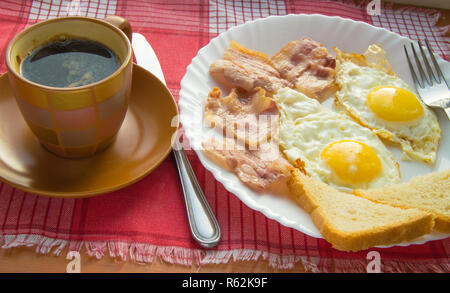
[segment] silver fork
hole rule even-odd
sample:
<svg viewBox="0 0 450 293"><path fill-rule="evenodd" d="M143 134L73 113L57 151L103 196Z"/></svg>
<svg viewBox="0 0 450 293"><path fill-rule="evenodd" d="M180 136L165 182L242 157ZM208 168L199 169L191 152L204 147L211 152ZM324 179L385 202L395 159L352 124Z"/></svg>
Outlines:
<svg viewBox="0 0 450 293"><path fill-rule="evenodd" d="M413 43L410 44L418 71L418 75L416 72L405 44L404 47L405 52L411 73L417 92L424 103L429 106L435 108L442 108L450 121L450 89L444 76L438 64L427 39L425 39L426 46L430 57L428 58L425 53L421 42L419 40L419 48L423 62L426 68L426 73L423 67L417 52ZM434 69L434 73L431 64L432 62Z"/></svg>

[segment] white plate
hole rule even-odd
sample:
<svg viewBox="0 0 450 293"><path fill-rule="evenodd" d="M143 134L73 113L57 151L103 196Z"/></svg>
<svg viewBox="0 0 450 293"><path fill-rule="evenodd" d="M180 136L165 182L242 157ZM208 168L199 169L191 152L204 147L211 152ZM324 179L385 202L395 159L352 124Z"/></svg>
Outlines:
<svg viewBox="0 0 450 293"><path fill-rule="evenodd" d="M214 135L211 130L204 125L203 120L204 105L209 92L214 86L218 86L209 74L209 67L212 62L221 58L230 41L234 40L249 48L263 52L271 56L277 52L290 41L297 40L307 36L323 44L334 55L333 46L337 46L341 50L350 52L363 53L369 45L375 43L380 44L387 51L386 56L394 71L414 88L404 53L403 44L410 44L410 40L392 32L364 23L338 17L329 17L321 15L288 15L286 16L274 16L249 22L232 28L211 40L209 44L201 49L188 67L186 73L181 82L181 88L179 101L180 111L180 119L191 146L196 152L201 162L227 190L234 194L249 207L262 213L269 218L273 219L286 226L293 228L313 237L322 238L321 234L314 225L309 215L304 211L289 198L266 193L260 194L253 191L241 183L235 175L219 167L206 158L201 149L201 142ZM399 148L390 148L399 162L403 181L407 181L413 176L450 168L450 124L443 111L437 110L437 114L442 130L442 137L436 163L433 167L427 166L419 162L406 162L401 160ZM440 239L450 236L442 233L432 233L414 241L400 245L419 244L432 240ZM450 73L450 64L440 60L442 71Z"/></svg>

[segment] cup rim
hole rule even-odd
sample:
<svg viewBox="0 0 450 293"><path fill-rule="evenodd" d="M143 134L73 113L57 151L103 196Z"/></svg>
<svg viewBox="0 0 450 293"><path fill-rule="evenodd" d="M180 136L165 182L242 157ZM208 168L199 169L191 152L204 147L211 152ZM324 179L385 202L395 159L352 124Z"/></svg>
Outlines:
<svg viewBox="0 0 450 293"><path fill-rule="evenodd" d="M58 17L42 21L28 27L17 33L9 43L7 47L5 57L6 61L7 71L22 81L42 89L60 92L71 92L69 91L88 89L96 86L119 75L129 64L132 58L132 47L130 41L124 32L112 24L104 20L90 17L80 16L66 16L64 17ZM54 87L41 84L32 81L24 77L19 73L14 70L10 62L11 51L15 43L23 36L37 27L50 24L49 23L61 21L62 20L79 20L91 22L106 26L118 33L127 44L128 51L125 59L116 71L115 71L110 75L103 79L89 84L77 87Z"/></svg>

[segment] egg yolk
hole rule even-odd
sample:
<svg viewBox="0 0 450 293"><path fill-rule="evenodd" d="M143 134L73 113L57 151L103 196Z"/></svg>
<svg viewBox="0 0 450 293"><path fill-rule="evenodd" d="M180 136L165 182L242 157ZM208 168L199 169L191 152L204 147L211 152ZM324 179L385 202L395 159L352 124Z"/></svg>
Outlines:
<svg viewBox="0 0 450 293"><path fill-rule="evenodd" d="M385 120L394 122L409 121L416 119L422 116L423 112L423 107L415 95L409 91L404 89L392 86L380 86L372 89L367 96L367 103L370 109L379 117Z"/></svg>
<svg viewBox="0 0 450 293"><path fill-rule="evenodd" d="M350 184L367 183L377 176L381 171L382 167L379 157L373 149L365 144L357 141L349 140L342 140L340 141L334 142L325 147L321 154L321 157L338 178L344 182Z"/></svg>

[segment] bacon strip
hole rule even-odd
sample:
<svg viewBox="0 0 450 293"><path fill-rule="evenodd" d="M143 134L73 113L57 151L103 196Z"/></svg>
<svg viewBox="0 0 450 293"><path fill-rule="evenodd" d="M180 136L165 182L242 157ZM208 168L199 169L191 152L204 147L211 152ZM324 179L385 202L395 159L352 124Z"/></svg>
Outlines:
<svg viewBox="0 0 450 293"><path fill-rule="evenodd" d="M210 74L218 83L230 88L237 87L245 90L250 91L257 87L263 88L270 94L276 93L278 89L292 85L281 77L278 71L271 66L269 58L266 54L246 48L235 41L231 41L229 46L224 53L223 58L212 63L210 67Z"/></svg>
<svg viewBox="0 0 450 293"><path fill-rule="evenodd" d="M210 91L205 107L205 119L210 123L212 127L216 127L222 130L226 137L236 138L239 142L243 143L251 149L255 149L260 143L276 138L278 134L279 112L277 105L270 97L266 97L264 89L256 88L254 92L249 96L239 97L237 90L234 88L228 96L223 97L219 88L215 87Z"/></svg>
<svg viewBox="0 0 450 293"><path fill-rule="evenodd" d="M329 96L335 89L335 59L331 56L323 45L309 38L304 38L298 41L292 41L287 44L277 53L270 59L270 64L280 72L280 75L294 85L299 90L311 97L321 100Z"/></svg>
<svg viewBox="0 0 450 293"><path fill-rule="evenodd" d="M279 125L279 111L277 105L271 98L266 96L264 88L257 88L248 96L239 96L237 89L233 88L228 96L222 97L221 90L216 87L210 91L205 108L205 119L225 134L222 142L212 139L202 143L204 153L220 166L236 174L241 181L252 189L259 191L266 189L274 183L286 178L290 164L284 159L279 149L278 131Z"/></svg>
<svg viewBox="0 0 450 293"><path fill-rule="evenodd" d="M212 139L202 143L203 151L207 157L214 161L218 165L236 174L241 181L253 190L260 191L267 189L274 183L286 178L290 169L290 165L280 154L277 142L271 142L260 145L258 149L252 151L237 143L236 140L226 138L222 142Z"/></svg>

